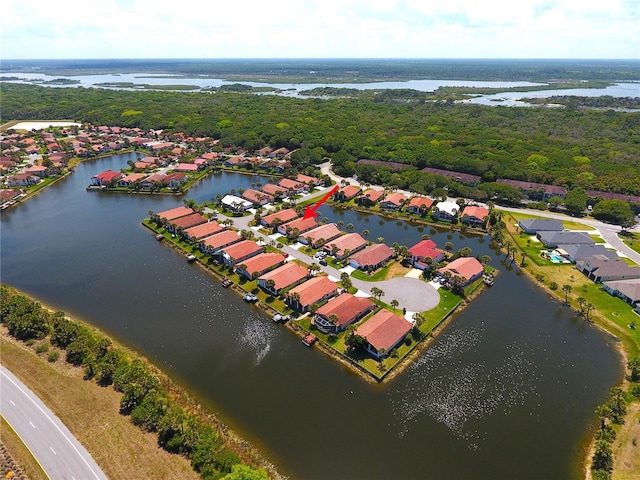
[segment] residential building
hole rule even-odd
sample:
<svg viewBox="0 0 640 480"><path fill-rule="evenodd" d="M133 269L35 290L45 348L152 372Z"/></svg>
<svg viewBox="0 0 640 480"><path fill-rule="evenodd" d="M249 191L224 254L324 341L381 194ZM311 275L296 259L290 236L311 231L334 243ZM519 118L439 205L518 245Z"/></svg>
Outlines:
<svg viewBox="0 0 640 480"><path fill-rule="evenodd" d="M307 219L299 218L286 223L282 224L278 227L278 232L283 235L292 236L296 230L299 235L305 234L304 233L317 227L318 225L316 219L312 217Z"/></svg>
<svg viewBox="0 0 640 480"><path fill-rule="evenodd" d="M228 246L243 240L242 236L235 231L229 230L225 230L216 234L206 237L201 241L200 250L204 253L214 254L216 252Z"/></svg>
<svg viewBox="0 0 640 480"><path fill-rule="evenodd" d="M236 264L236 272L250 280L258 277L271 270L284 264L286 258L283 254L270 252L272 253L261 253L250 258L240 263Z"/></svg>
<svg viewBox="0 0 640 480"><path fill-rule="evenodd" d="M199 170L199 166L194 163L180 163L175 166L174 170L177 172L195 173Z"/></svg>
<svg viewBox="0 0 640 480"><path fill-rule="evenodd" d="M576 263L576 268L583 273L590 279L596 283L600 283L617 280L622 280L640 278L640 267L628 265L623 259L617 259L611 260L604 257L595 256Z"/></svg>
<svg viewBox="0 0 640 480"><path fill-rule="evenodd" d="M322 180L317 178L302 174L298 174L295 179L296 181L304 184L310 187L308 188L312 189L316 186L318 186L322 184Z"/></svg>
<svg viewBox="0 0 640 480"><path fill-rule="evenodd" d="M314 304L330 298L338 294L339 288L337 284L329 279L325 276L318 276L310 279L291 289L287 294L287 301L291 307L304 313Z"/></svg>
<svg viewBox="0 0 640 480"><path fill-rule="evenodd" d="M308 192L308 186L295 180L290 179L286 178L282 178L278 183L279 186L286 189L289 192L293 192L299 194Z"/></svg>
<svg viewBox="0 0 640 480"><path fill-rule="evenodd" d="M183 235L187 240L192 241L199 241L207 237L223 231L225 228L214 220L203 224L189 228L184 230Z"/></svg>
<svg viewBox="0 0 640 480"><path fill-rule="evenodd" d="M567 231L555 232L557 231L539 231L536 236L543 244L546 248L555 248L562 244L564 246L569 245L593 245L596 243L588 234L583 232Z"/></svg>
<svg viewBox="0 0 640 480"><path fill-rule="evenodd" d="M320 331L327 333L337 333L344 330L348 326L356 322L365 316L375 308L375 304L367 297L357 297L349 293L345 292L333 298L315 312L314 323Z"/></svg>
<svg viewBox="0 0 640 480"><path fill-rule="evenodd" d="M415 197L410 198L405 207L406 212L415 214L420 215L425 215L435 202L431 198L418 196L413 196Z"/></svg>
<svg viewBox="0 0 640 480"><path fill-rule="evenodd" d="M221 200L223 208L227 208L233 211L239 212L243 212L253 207L252 202L237 196L231 195L225 195Z"/></svg>
<svg viewBox="0 0 640 480"><path fill-rule="evenodd" d="M404 204L409 198L402 193L394 192L385 196L383 200L380 203L380 209L385 210L394 211L398 211Z"/></svg>
<svg viewBox="0 0 640 480"><path fill-rule="evenodd" d="M403 341L406 336L412 329L412 324L402 317L384 309L382 309L367 320L355 330L355 334L364 337L367 341L367 351L377 358L381 358L387 355L394 348Z"/></svg>
<svg viewBox="0 0 640 480"><path fill-rule="evenodd" d="M16 187L26 187L36 185L42 181L40 177L32 175L25 173L19 173L8 177L8 182L9 186Z"/></svg>
<svg viewBox="0 0 640 480"><path fill-rule="evenodd" d="M180 206L175 208L160 212L153 215L154 218L162 219L164 221L171 221L184 216L194 213L194 209L184 206Z"/></svg>
<svg viewBox="0 0 640 480"><path fill-rule="evenodd" d="M272 228L283 224L293 220L299 217L299 216L295 209L291 208L272 213L261 218L261 224L267 227Z"/></svg>
<svg viewBox="0 0 640 480"><path fill-rule="evenodd" d="M341 188L333 194L333 198L337 201L345 202L350 200L356 197L361 190L359 186L348 185Z"/></svg>
<svg viewBox="0 0 640 480"><path fill-rule="evenodd" d="M350 257L350 265L355 268L367 271L374 270L382 266L394 257L394 253L392 249L383 243L371 245Z"/></svg>
<svg viewBox="0 0 640 480"><path fill-rule="evenodd" d="M422 240L410 248L409 251L411 254L410 262L413 267L422 270L428 269L433 263L437 263L443 261L446 255L445 252L436 248L436 243L432 240L428 239L426 240Z"/></svg>
<svg viewBox="0 0 640 480"><path fill-rule="evenodd" d="M275 198L280 198L284 196L287 192L286 188L280 186L268 183L261 187L261 191Z"/></svg>
<svg viewBox="0 0 640 480"><path fill-rule="evenodd" d="M620 298L634 307L636 306L640 306L640 278L635 278L633 279L613 281L608 281L603 283L603 289L612 295Z"/></svg>
<svg viewBox="0 0 640 480"><path fill-rule="evenodd" d="M309 271L305 268L295 262L289 262L263 274L259 277L257 282L259 286L269 293L275 296L279 295L282 290L295 286L301 282L309 276Z"/></svg>
<svg viewBox="0 0 640 480"><path fill-rule="evenodd" d="M434 218L444 221L451 222L459 212L460 208L457 203L448 201L438 202L435 207L432 214Z"/></svg>
<svg viewBox="0 0 640 480"><path fill-rule="evenodd" d="M208 222L208 218L201 214L196 212L176 219L168 223L166 226L167 231L174 233L194 227Z"/></svg>
<svg viewBox="0 0 640 480"><path fill-rule="evenodd" d="M438 269L438 273L446 277L448 273L454 280L457 276L457 284L463 288L482 276L484 272L484 267L475 257L459 257L448 264L444 267Z"/></svg>
<svg viewBox="0 0 640 480"><path fill-rule="evenodd" d="M122 178L118 180L117 185L120 187L133 187L137 183L147 177L147 175L142 173L131 173Z"/></svg>
<svg viewBox="0 0 640 480"><path fill-rule="evenodd" d="M558 186L537 183L506 179L497 179L496 183L504 184L521 190L529 199L536 200L548 200L552 197L556 196L557 197L564 198L567 192L566 188Z"/></svg>
<svg viewBox="0 0 640 480"><path fill-rule="evenodd" d="M526 233L533 234L544 231L555 231L557 232L565 230L562 221L553 219L543 219L539 218L537 219L524 219L519 221L518 224L522 231Z"/></svg>
<svg viewBox="0 0 640 480"><path fill-rule="evenodd" d="M244 199L249 201L256 207L264 205L273 202L273 197L267 193L251 189L245 189L241 195Z"/></svg>
<svg viewBox="0 0 640 480"><path fill-rule="evenodd" d="M479 227L485 225L489 215L489 209L479 206L466 206L463 210L461 216L461 222L466 223L473 226Z"/></svg>
<svg viewBox="0 0 640 480"><path fill-rule="evenodd" d="M91 186L105 186L110 184L111 182L115 182L120 179L123 175L119 172L112 171L108 170L96 175L91 178Z"/></svg>
<svg viewBox="0 0 640 480"><path fill-rule="evenodd" d="M333 223L328 223L330 224L321 225L313 229L306 232L300 236L300 242L304 244L310 244L315 248L323 246L327 242L332 240L340 236L343 232Z"/></svg>
<svg viewBox="0 0 640 480"><path fill-rule="evenodd" d="M350 233L341 236L325 244L323 250L330 254L334 255L338 259L340 260L351 255L356 253L365 248L367 244L365 239L358 233Z"/></svg>
<svg viewBox="0 0 640 480"><path fill-rule="evenodd" d="M241 240L241 241L225 247L217 251L215 254L222 262L227 264L236 265L244 262L250 258L264 251L263 247L259 245L254 241L250 240Z"/></svg>
<svg viewBox="0 0 640 480"><path fill-rule="evenodd" d="M430 167L422 168L422 171L430 174L444 176L465 184L472 186L479 184L481 180L481 176L466 173L453 171Z"/></svg>
<svg viewBox="0 0 640 480"><path fill-rule="evenodd" d="M368 189L364 191L360 197L358 197L357 203L362 206L370 207L376 204L384 195L384 191L372 189Z"/></svg>
<svg viewBox="0 0 640 480"><path fill-rule="evenodd" d="M573 263L598 255L603 256L610 259L614 259L618 258L617 252L614 250L607 250L603 244L593 244L589 245L581 244L576 244L572 245L559 245L556 250L562 256Z"/></svg>

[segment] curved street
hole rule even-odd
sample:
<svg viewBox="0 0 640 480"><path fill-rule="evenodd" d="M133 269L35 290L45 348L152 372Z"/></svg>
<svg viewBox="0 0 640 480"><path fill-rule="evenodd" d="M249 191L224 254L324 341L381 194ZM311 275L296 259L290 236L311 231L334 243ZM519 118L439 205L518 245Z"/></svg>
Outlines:
<svg viewBox="0 0 640 480"><path fill-rule="evenodd" d="M107 480L107 477L89 454L68 429L48 408L45 404L5 367L0 365L0 413L18 434L40 464L49 478L57 480Z"/></svg>

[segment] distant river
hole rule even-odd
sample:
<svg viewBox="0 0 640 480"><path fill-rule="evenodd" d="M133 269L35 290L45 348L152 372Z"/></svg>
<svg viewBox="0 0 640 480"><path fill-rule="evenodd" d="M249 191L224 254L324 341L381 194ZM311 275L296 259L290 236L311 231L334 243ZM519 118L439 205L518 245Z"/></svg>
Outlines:
<svg viewBox="0 0 640 480"><path fill-rule="evenodd" d="M161 86L165 85L193 85L195 90L239 83L255 87L271 87L279 90L276 94L284 96L309 98L299 93L303 91L321 87L344 88L363 90L382 89L411 89L427 92L432 92L443 86L451 86L485 88L508 88L528 86L541 86L546 84L517 81L513 82L503 81L441 80L416 80L385 82L357 83L307 83L301 84L234 81L198 77L192 78L180 76L156 75L141 73L105 74L97 75L82 75L66 77L27 72L23 73L13 72L0 75L0 80L4 77L18 77L22 80L10 80L15 83L26 83L48 81L61 78L80 82L75 84L61 85L42 84L46 86L59 88L80 87L94 87L102 83L116 83L129 82L139 85L144 84ZM609 95L615 97L640 97L640 83L620 83L605 88L593 89L565 89L522 92L505 92L488 95L481 95L465 102L496 106L528 106L531 105L519 100L523 98L546 98L556 95L575 95L589 97ZM100 87L113 89L140 90L140 87L130 88Z"/></svg>
<svg viewBox="0 0 640 480"><path fill-rule="evenodd" d="M468 245L475 254L489 254L500 271L495 286L479 295L404 373L385 385L367 383L317 350L304 347L299 338L227 290L201 268L185 261L184 256L160 243L140 223L150 210L159 211L182 204L180 197L96 193L84 191L92 175L107 169L119 169L136 156L132 153L80 164L71 176L1 216L1 279L60 309L84 319L145 354L219 412L228 423L266 452L279 468L294 479L454 479L461 480L532 479L567 480L580 478L580 462L596 421L593 410L605 400L608 390L623 377L614 340L586 323L502 263L485 239L452 234L371 216L323 207L321 215L355 225L356 231L370 230L370 238L384 237L386 242L412 245L426 232L441 245L451 240L457 249ZM201 202L234 187L249 187L258 178L224 173L202 181L187 196Z"/></svg>

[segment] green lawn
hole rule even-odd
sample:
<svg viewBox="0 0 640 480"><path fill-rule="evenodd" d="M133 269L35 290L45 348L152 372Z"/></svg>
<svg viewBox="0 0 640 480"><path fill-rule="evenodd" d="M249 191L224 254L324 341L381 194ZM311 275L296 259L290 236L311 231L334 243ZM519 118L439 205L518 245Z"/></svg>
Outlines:
<svg viewBox="0 0 640 480"><path fill-rule="evenodd" d="M515 221L512 223L516 223L520 220L525 219L546 219L546 217L518 212L517 213L500 210L499 208L496 208L496 211L502 211L506 219L510 217ZM565 229L574 230L595 230L595 228L585 224L575 221L562 220Z"/></svg>
<svg viewBox="0 0 640 480"><path fill-rule="evenodd" d="M628 246L636 252L640 253L640 233L633 232L629 232L629 234L625 235L620 235L619 233L619 238Z"/></svg>
<svg viewBox="0 0 640 480"><path fill-rule="evenodd" d="M388 265L380 269L372 275L368 275L368 274L358 269L354 270L351 275L352 276L357 279L365 281L374 282L380 281L385 279L391 264Z"/></svg>

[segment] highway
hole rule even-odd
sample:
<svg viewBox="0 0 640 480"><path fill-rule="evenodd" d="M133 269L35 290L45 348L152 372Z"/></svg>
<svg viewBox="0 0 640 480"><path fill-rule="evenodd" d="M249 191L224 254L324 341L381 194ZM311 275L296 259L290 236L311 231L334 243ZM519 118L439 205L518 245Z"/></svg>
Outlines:
<svg viewBox="0 0 640 480"><path fill-rule="evenodd" d="M62 422L45 406L43 402L6 368L0 365L0 413L18 434L29 448L51 480L106 480L107 477L85 449Z"/></svg>

